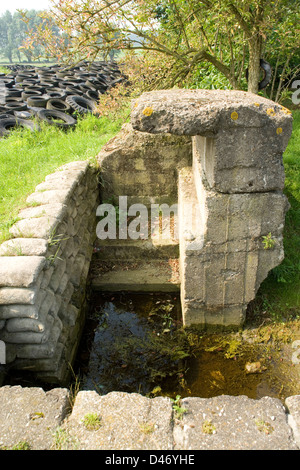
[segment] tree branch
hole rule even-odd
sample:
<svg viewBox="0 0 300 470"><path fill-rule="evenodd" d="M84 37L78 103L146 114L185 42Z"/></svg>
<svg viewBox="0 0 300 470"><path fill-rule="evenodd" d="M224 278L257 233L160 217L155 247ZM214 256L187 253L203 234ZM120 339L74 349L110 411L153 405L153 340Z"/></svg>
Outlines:
<svg viewBox="0 0 300 470"><path fill-rule="evenodd" d="M251 30L249 27L249 26L238 9L237 8L233 3L230 3L229 6L230 9L233 14L240 25L244 31L248 39L251 39L252 35Z"/></svg>

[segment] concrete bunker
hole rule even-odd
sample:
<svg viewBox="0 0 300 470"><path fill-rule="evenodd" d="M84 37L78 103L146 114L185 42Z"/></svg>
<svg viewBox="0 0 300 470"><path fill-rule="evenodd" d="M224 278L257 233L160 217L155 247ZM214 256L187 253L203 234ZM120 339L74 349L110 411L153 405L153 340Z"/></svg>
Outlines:
<svg viewBox="0 0 300 470"><path fill-rule="evenodd" d="M292 118L288 110L262 97L238 91L178 90L164 90L143 94L133 105L130 125L125 125L120 133L102 149L97 158L100 172L100 187L98 183L98 171L87 162L75 162L48 176L27 200L35 204L20 212L20 220L10 229L14 238L2 244L0 250L0 340L6 344L6 364L16 369L33 371L39 379L54 383L63 383L74 360L85 319L87 286L97 290L151 290L180 291L183 320L184 324L239 326L243 324L247 307L270 270L281 262L284 257L282 235L288 202L283 193L284 175L282 156L292 132ZM101 240L96 236L96 211L101 202L116 204L123 195L128 205L143 204L148 210L152 205L179 204L172 222L178 225L178 237L161 237L164 221L158 235L154 228L149 237L138 239L121 238Z"/></svg>
<svg viewBox="0 0 300 470"><path fill-rule="evenodd" d="M103 188L109 188L107 194L118 196L129 194L131 203L143 202L149 206L154 202L178 203L178 244L170 238L152 237L152 244L148 247L157 249L151 258L166 259L166 273L168 257L174 270L178 269L178 275L170 271L169 288L180 286L182 310L184 324L210 324L228 326L239 326L244 322L247 305L253 300L260 285L270 270L283 260L282 234L288 203L287 198L283 195L284 175L282 156L292 132L292 119L289 110L261 97L240 91L174 90L162 90L143 94L133 105L130 125L124 128L117 139L106 146L98 156L103 178ZM121 247L129 246L131 242L124 242L115 241L115 252L111 256L116 260L122 258ZM94 281L94 286L101 288L105 283L105 277ZM101 257L107 247L105 242L99 244ZM138 184L134 184L133 174L137 175ZM142 285L142 271L138 275ZM269 245L263 242L270 239Z"/></svg>

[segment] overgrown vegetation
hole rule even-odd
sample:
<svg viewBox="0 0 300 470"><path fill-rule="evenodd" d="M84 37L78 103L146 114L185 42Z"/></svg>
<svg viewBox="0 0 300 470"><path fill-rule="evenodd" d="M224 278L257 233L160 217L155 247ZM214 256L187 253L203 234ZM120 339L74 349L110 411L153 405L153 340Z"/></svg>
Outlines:
<svg viewBox="0 0 300 470"><path fill-rule="evenodd" d="M21 12L17 11L12 14L8 9L7 11L0 16L0 54L1 60L11 63L25 61L29 63L33 59L33 54L38 55L43 55L43 49L39 44L35 50L31 49L27 49L22 46L23 43L26 39L30 30L37 27L43 23L43 21L39 14L41 12L34 10L27 11L27 21L23 21ZM59 36L59 29L53 22L48 25L54 36Z"/></svg>
<svg viewBox="0 0 300 470"><path fill-rule="evenodd" d="M0 243L10 238L9 229L17 219L19 209L26 206L26 197L33 192L36 185L43 181L46 175L53 172L62 165L72 161L89 159L94 162L96 156L104 144L118 132L128 111L126 112L113 119L106 117L98 118L92 115L78 118L78 124L74 130L64 131L55 126L39 123L41 130L33 132L27 129L18 129L11 132L9 136L0 139Z"/></svg>
<svg viewBox="0 0 300 470"><path fill-rule="evenodd" d="M273 65L274 74L269 92L278 102L286 82L299 73L300 38L299 29L299 9L298 0L276 0L271 2L264 0L163 0L159 2L152 0L118 0L111 2L86 0L86 2L62 0L52 4L51 10L43 15L43 23L30 33L25 46L29 51L38 46L43 46L51 57L57 57L61 60L70 61L85 59L93 61L101 55L110 55L128 51L140 59L152 63L152 78L156 78L156 86L163 87L201 85L210 74L210 85L216 88L216 80L213 75L227 87L242 89L257 93L261 79L260 60L264 59ZM68 42L54 34L51 26L54 22L68 38Z"/></svg>

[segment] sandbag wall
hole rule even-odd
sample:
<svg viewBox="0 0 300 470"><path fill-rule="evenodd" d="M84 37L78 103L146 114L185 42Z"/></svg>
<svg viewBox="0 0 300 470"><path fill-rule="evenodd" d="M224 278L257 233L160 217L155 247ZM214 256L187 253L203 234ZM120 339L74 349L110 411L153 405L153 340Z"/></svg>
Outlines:
<svg viewBox="0 0 300 470"><path fill-rule="evenodd" d="M27 199L28 207L20 211L18 220L10 229L13 238L0 245L0 340L4 342L6 351L6 368L31 371L43 381L62 384L68 379L79 342L85 318L86 282L96 234L95 225L98 200L97 170L86 161L67 164L46 178Z"/></svg>

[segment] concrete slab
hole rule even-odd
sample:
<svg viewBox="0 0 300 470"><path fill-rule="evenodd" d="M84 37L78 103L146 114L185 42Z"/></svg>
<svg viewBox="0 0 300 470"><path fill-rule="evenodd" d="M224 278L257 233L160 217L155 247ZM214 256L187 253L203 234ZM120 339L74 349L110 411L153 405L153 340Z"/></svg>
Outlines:
<svg viewBox="0 0 300 470"><path fill-rule="evenodd" d="M298 450L290 428L288 424L285 409L280 400L269 397L264 397L259 400L251 399L245 396L227 396L223 395L208 399L195 397L182 399L181 407L187 409L181 420L177 420L174 430L175 449L181 450Z"/></svg>
<svg viewBox="0 0 300 470"><path fill-rule="evenodd" d="M53 434L63 421L69 409L69 393L67 389L56 389L46 392L41 388L23 388L20 386L5 386L0 389L0 449L7 448L20 447L26 445L32 450L42 450L51 449L53 442Z"/></svg>
<svg viewBox="0 0 300 470"><path fill-rule="evenodd" d="M104 396L99 395L93 391L78 392L72 413L65 425L65 429L71 437L72 441L77 443L81 450L163 450L173 449L172 419L173 413L171 400L165 397L150 399L137 394L130 394L119 392L112 392ZM86 424L89 416L93 422L94 426Z"/></svg>
<svg viewBox="0 0 300 470"><path fill-rule="evenodd" d="M300 448L300 395L297 395L289 397L285 400L285 405L286 405L289 413L288 416L288 422L291 427L293 431L294 438L299 448Z"/></svg>
<svg viewBox="0 0 300 470"><path fill-rule="evenodd" d="M91 268L91 285L94 290L109 291L121 291L125 290L130 291L155 291L168 292L179 291L180 287L179 266L178 259L163 260L136 261L120 262L93 261Z"/></svg>

